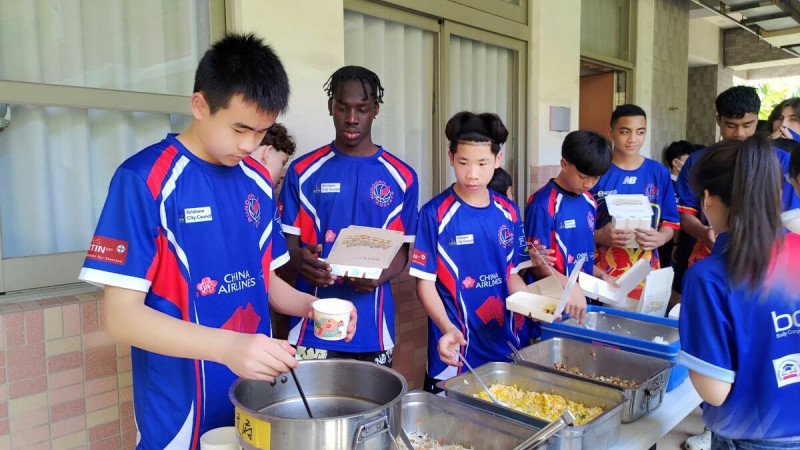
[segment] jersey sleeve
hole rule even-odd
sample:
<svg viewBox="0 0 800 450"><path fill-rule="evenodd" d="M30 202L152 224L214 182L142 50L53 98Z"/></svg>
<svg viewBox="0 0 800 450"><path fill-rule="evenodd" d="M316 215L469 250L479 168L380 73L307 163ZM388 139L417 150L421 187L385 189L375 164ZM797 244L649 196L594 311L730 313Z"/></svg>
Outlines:
<svg viewBox="0 0 800 450"><path fill-rule="evenodd" d="M418 224L418 212L419 190L419 185L416 174L414 174L412 183L410 185L406 190L404 198L403 209L401 213L401 218L405 232L405 242L412 243L414 242Z"/></svg>
<svg viewBox="0 0 800 450"><path fill-rule="evenodd" d="M102 286L108 285L145 292L149 291L152 281L149 269L157 263L158 245L166 245L166 239L160 231L158 205L145 180L130 170L120 167L115 173L110 184L109 191L79 277L83 281Z"/></svg>
<svg viewBox="0 0 800 450"><path fill-rule="evenodd" d="M421 279L432 281L436 281L436 261L438 238L438 223L435 215L431 214L431 208L423 208L419 215L418 223L416 229L416 237L412 254L411 265L409 272L410 275Z"/></svg>
<svg viewBox="0 0 800 450"><path fill-rule="evenodd" d="M554 219L550 214L546 207L535 201L530 203L526 209L526 214L524 224L524 229L527 242L533 245L542 245L548 248L554 248L552 240L552 236L555 224Z"/></svg>
<svg viewBox="0 0 800 450"><path fill-rule="evenodd" d="M690 186L689 179L690 170L693 165L694 161L693 155L690 155L680 172L676 183L675 188L678 200L677 208L679 213L687 213L697 216L699 212L699 202L697 198L694 194Z"/></svg>
<svg viewBox="0 0 800 450"><path fill-rule="evenodd" d="M518 210L516 214L517 219L514 224L515 236L517 236L516 243L516 248L512 260L512 266L511 273L515 274L522 270L531 266L532 264L528 250L528 247L523 222Z"/></svg>
<svg viewBox="0 0 800 450"><path fill-rule="evenodd" d="M661 220L656 228L658 229L662 226L666 226L676 230L680 229L680 218L676 199L676 195L674 191L673 184L669 176L669 171L662 171L663 176L661 176L659 181L662 190L661 201Z"/></svg>
<svg viewBox="0 0 800 450"><path fill-rule="evenodd" d="M301 205L299 191L299 179L293 163L287 171L279 197L279 204L278 208L281 216L281 223L283 231L289 234L296 235L301 235L300 223Z"/></svg>
<svg viewBox="0 0 800 450"><path fill-rule="evenodd" d="M684 276L683 289L683 298L679 323L681 349L676 362L685 366L697 373L725 382L732 383L735 378L731 345L735 342L735 335L730 318L721 304L730 294L722 281L707 272L702 271L704 266L699 264L692 267Z"/></svg>
<svg viewBox="0 0 800 450"><path fill-rule="evenodd" d="M269 271L273 271L285 264L289 261L289 254L282 227L282 221L277 206L276 202L272 201L272 210L273 220L270 239L271 239L270 254L271 261Z"/></svg>

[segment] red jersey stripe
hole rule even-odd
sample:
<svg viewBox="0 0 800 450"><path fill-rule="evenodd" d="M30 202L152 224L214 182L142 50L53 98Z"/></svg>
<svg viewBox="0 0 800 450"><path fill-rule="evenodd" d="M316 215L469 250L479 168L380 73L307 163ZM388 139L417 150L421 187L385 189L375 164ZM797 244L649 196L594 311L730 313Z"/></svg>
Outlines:
<svg viewBox="0 0 800 450"><path fill-rule="evenodd" d="M267 179L273 184L273 180L272 180L268 170L260 163L251 157L247 156L243 161L247 166L259 173Z"/></svg>
<svg viewBox="0 0 800 450"><path fill-rule="evenodd" d="M294 167L297 174L301 174L303 172L311 165L331 150L330 145L326 145L318 150L298 160Z"/></svg>
<svg viewBox="0 0 800 450"><path fill-rule="evenodd" d="M518 219L517 214L514 207L512 206L507 198L500 195L493 194L494 200L498 202L505 207L512 217L512 221L516 222Z"/></svg>
<svg viewBox="0 0 800 450"><path fill-rule="evenodd" d="M441 223L444 216L447 212L454 201L455 200L453 196L448 196L442 203L439 207L437 213L437 223Z"/></svg>
<svg viewBox="0 0 800 450"><path fill-rule="evenodd" d="M186 321L190 321L188 306L188 284L180 270L179 265L174 253L168 249L168 241L162 233L159 237L158 254L159 264L155 272L151 288L152 292L172 303L180 310L182 319Z"/></svg>
<svg viewBox="0 0 800 450"><path fill-rule="evenodd" d="M171 145L166 148L158 158L151 169L147 179L147 184L154 199L161 193L163 182L178 152L174 146Z"/></svg>
<svg viewBox="0 0 800 450"><path fill-rule="evenodd" d="M413 177L411 171L401 162L388 153L384 151L382 155L401 175L405 181L407 190L413 182Z"/></svg>

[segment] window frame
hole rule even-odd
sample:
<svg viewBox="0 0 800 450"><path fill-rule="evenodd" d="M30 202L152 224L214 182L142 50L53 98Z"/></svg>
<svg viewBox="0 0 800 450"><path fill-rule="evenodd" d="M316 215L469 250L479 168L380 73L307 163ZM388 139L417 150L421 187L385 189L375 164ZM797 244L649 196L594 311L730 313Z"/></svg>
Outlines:
<svg viewBox="0 0 800 450"><path fill-rule="evenodd" d="M121 90L16 81L0 80L0 103L6 103L10 105L28 105L48 107L57 107L181 115L191 115L189 96L149 93ZM9 293L19 293L27 290L82 283L76 280L86 254L87 250L7 258L3 257L2 224L0 224L0 294ZM225 35L227 0L207 0L209 9L209 30L211 43Z"/></svg>
<svg viewBox="0 0 800 450"><path fill-rule="evenodd" d="M434 32L434 96L432 116L432 129L433 141L431 169L433 196L447 188L447 142L444 133L446 122L455 112L449 111L448 92L445 84L448 79L450 40L453 35L510 49L515 52L512 86L517 92L512 97L514 117L511 123L506 124L511 131L510 142L506 144L506 162L514 168L512 174L515 201L524 205L528 188L530 156L528 146L529 117L527 113L528 93L528 51L531 35L527 22L527 0L519 0L525 9L525 22L521 23L471 7L470 4L482 2L470 0L382 0L378 2L366 0L344 0L344 9L412 26ZM515 6L500 0L496 1L511 6ZM500 34L493 30L504 30Z"/></svg>

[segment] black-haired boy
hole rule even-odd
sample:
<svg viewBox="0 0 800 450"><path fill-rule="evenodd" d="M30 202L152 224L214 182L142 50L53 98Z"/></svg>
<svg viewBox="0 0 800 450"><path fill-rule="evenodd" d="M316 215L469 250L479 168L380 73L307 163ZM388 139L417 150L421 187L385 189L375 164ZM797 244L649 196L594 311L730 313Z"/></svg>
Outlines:
<svg viewBox="0 0 800 450"><path fill-rule="evenodd" d="M135 417L140 438L137 448L199 448L199 435L210 429L234 424L234 410L227 393L236 376L267 381L297 365L290 344L270 338L270 308L286 314L307 315L314 297L297 291L273 274L289 257L276 217L276 204L266 169L248 155L257 149L265 133L288 103L289 83L279 57L259 39L251 35L230 35L211 46L199 63L191 103L193 119L187 130L146 148L125 161L115 173L79 279L105 287L103 306L107 331L116 339L131 345Z"/></svg>
<svg viewBox="0 0 800 450"><path fill-rule="evenodd" d="M408 246L414 240L417 222L418 180L413 169L372 141L371 130L383 97L383 88L377 75L366 68L355 66L345 66L336 71L325 85L328 96L328 110L333 119L336 134L333 142L295 160L289 167L280 196L283 227L291 257L289 269L299 273L296 286L304 292L312 292L319 297L335 297L353 301L363 317L352 343L322 340L313 334L313 321L299 317L291 318L289 341L297 347L300 359L351 358L391 366L395 319L393 298L389 282L403 270L408 260ZM350 225L357 225L397 230L405 233L406 243L378 280L344 278L339 280L330 275L330 266L316 257L327 257L340 230Z"/></svg>
<svg viewBox="0 0 800 450"><path fill-rule="evenodd" d="M682 290L682 278L684 271L695 262L709 255L716 239L715 234L701 213L700 206L700 199L695 196L691 189L689 182L691 167L705 153L706 149L701 149L691 154L682 167L676 185L682 233L679 238L675 266L675 278L673 282L673 290L679 295ZM717 114L716 119L722 139L744 140L755 134L761 102L756 89L748 86L734 86L719 94L715 102ZM785 211L800 207L800 200L786 179L784 185L782 196L782 204ZM790 155L776 146L773 146L784 173L788 172ZM671 304L676 302L679 298L674 295Z"/></svg>
<svg viewBox="0 0 800 450"><path fill-rule="evenodd" d="M612 143L612 164L608 171L590 191L598 201L598 219L595 233L598 255L596 263L602 270L616 277L620 276L642 258L648 261L653 269L661 268L656 249L672 238L675 230L679 229L679 218L675 196L669 171L660 163L640 155L639 151L645 140L647 128L646 114L639 106L626 104L616 108L612 114L609 132ZM647 196L653 211L651 227L628 230L613 228L606 203L606 196L613 194L641 194ZM641 284L627 295L634 299L639 299L642 289ZM626 248L632 237L636 240L639 248Z"/></svg>
<svg viewBox="0 0 800 450"><path fill-rule="evenodd" d="M551 180L528 199L525 214L525 233L531 250L543 245L554 258L554 267L560 282L564 285L575 260L582 256L586 258L581 270L612 283L616 280L594 266L594 234L597 211L597 204L589 191L608 169L611 162L611 152L608 141L597 133L590 131L574 131L567 135L562 145L561 171L557 177ZM531 271L533 277L525 280L529 282L549 276L550 271L532 250L531 257L533 264ZM579 320L583 320L586 307L586 299L578 286L568 302L580 308Z"/></svg>

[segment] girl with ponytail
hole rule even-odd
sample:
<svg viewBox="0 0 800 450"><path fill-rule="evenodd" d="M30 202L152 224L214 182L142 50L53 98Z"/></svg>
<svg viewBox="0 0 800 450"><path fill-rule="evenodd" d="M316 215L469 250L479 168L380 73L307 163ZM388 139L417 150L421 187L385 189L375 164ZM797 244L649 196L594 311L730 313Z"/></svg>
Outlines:
<svg viewBox="0 0 800 450"><path fill-rule="evenodd" d="M710 225L718 235L710 256L696 263L688 270L684 279L680 325L681 349L677 362L689 367L691 381L703 400L703 420L712 432L712 449L780 449L800 447L800 423L796 416L797 401L800 397L800 261L796 256L800 250L800 235L786 232L781 222L781 167L769 142L763 137L756 135L742 141L724 141L710 148L693 167L690 174L692 189L698 197Z"/></svg>

